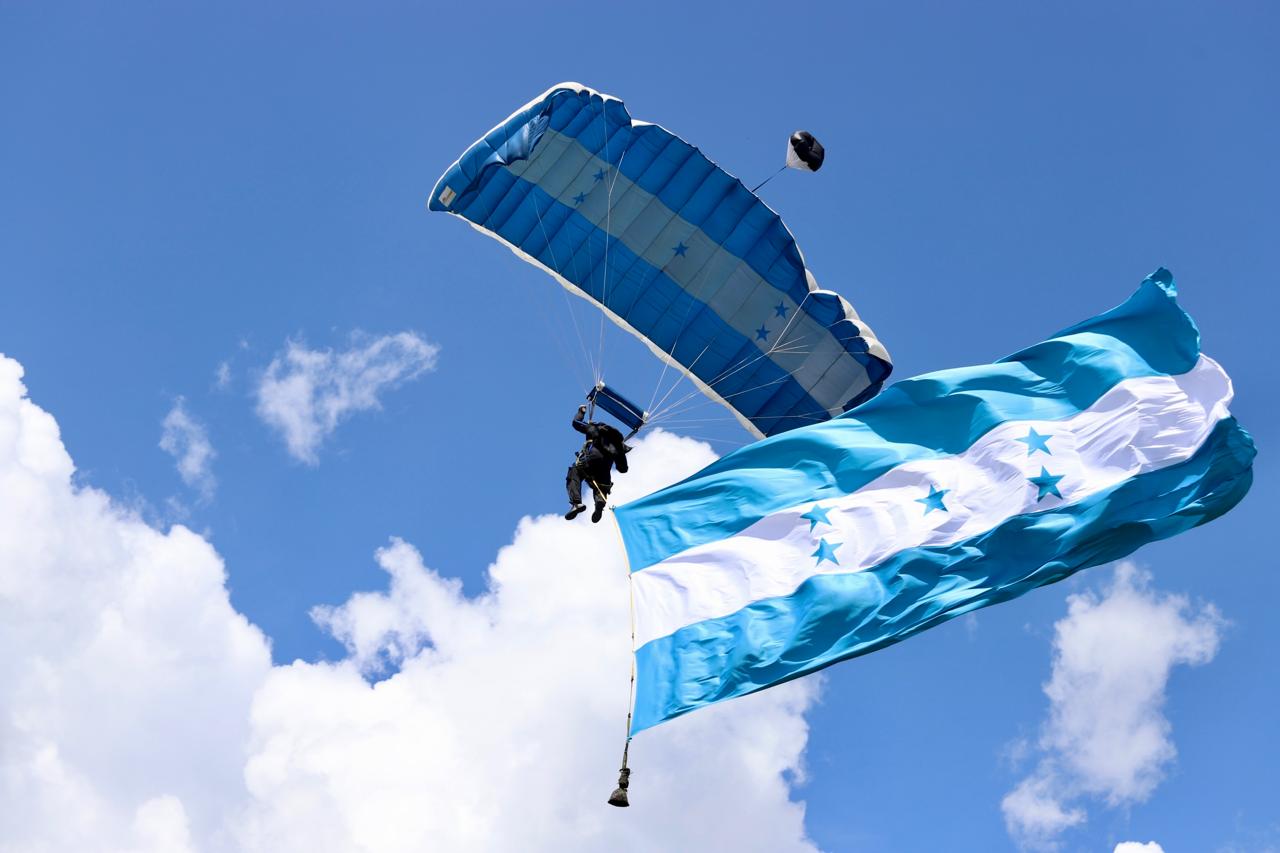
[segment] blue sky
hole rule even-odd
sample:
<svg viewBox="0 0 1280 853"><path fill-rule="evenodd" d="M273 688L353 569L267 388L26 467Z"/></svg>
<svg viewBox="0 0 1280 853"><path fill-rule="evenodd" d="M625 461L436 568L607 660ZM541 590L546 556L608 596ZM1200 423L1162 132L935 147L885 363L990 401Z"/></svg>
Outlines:
<svg viewBox="0 0 1280 853"><path fill-rule="evenodd" d="M163 527L178 520L205 534L226 562L231 604L269 637L274 662L337 660L347 652L308 613L387 583L371 554L395 535L415 545L432 568L481 594L488 568L523 516L562 511L564 468L576 442L566 423L585 389L556 336L572 334L561 293L545 276L458 222L425 210L433 181L476 136L551 84L573 79L624 99L635 117L662 123L752 185L776 169L787 133L804 126L828 147L822 173L779 175L761 194L788 222L820 283L849 297L894 355L896 377L994 359L1119 302L1156 266L1169 266L1210 353L1236 380L1235 413L1260 446L1252 493L1226 518L1137 554L1157 590L1213 604L1227 621L1213 662L1172 672L1166 709L1178 758L1150 799L1119 809L1088 799L1089 822L1063 836L1067 850L1097 850L1127 839L1158 839L1174 850L1259 850L1280 845L1277 627L1270 604L1280 594L1276 558L1258 546L1280 495L1269 453L1279 419L1271 333L1279 305L1268 255L1280 230L1280 99L1276 9L1264 3L1001 4L865 3L805 7L673 4L451 5L9 4L0 7L0 163L0 351L24 365L31 399L55 417L81 482L101 489ZM1028 770L1010 765L1011 743L1034 736L1046 714L1053 623L1067 615L1067 596L1106 586L1110 570L1097 570L827 672L822 698L808 713L807 774L792 795L805 801L808 836L824 850L1007 849L999 801ZM314 466L296 460L255 411L255 388L290 340L337 351L404 330L439 348L435 368L382 394L380 410L353 414L321 446ZM216 494L202 502L159 447L161 423L179 396L213 442ZM608 376L648 389L661 369L637 343L610 331ZM688 430L723 452L749 439L729 417Z"/></svg>

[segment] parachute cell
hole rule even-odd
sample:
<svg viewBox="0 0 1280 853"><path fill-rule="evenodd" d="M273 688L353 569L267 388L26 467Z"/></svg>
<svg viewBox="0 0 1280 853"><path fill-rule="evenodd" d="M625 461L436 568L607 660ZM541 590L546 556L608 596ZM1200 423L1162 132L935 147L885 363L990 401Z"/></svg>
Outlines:
<svg viewBox="0 0 1280 853"><path fill-rule="evenodd" d="M634 121L621 101L576 84L560 84L526 105L467 149L437 182L428 207L460 216L555 277L564 287L600 306L611 320L642 339L655 353L683 371L705 393L728 406L756 436L771 435L840 414L877 393L891 369L888 354L847 301L835 293L819 289L788 229L774 211L696 148L657 125Z"/></svg>

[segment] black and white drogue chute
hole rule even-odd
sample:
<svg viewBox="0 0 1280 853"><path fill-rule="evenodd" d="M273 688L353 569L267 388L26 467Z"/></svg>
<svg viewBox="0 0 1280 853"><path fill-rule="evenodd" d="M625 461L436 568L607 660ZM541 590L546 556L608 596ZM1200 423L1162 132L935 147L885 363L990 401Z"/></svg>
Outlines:
<svg viewBox="0 0 1280 853"><path fill-rule="evenodd" d="M753 194L787 168L803 171L816 172L821 168L825 159L825 148L809 131L797 130L789 136L785 162L773 174L752 188Z"/></svg>
<svg viewBox="0 0 1280 853"><path fill-rule="evenodd" d="M825 158L825 150L822 144L810 133L804 130L798 130L790 135L786 159L786 167L804 171L817 172L821 167Z"/></svg>

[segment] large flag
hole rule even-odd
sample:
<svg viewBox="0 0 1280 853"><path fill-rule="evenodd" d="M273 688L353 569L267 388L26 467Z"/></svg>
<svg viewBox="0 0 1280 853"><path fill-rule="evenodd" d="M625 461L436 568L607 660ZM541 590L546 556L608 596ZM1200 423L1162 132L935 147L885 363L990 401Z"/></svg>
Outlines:
<svg viewBox="0 0 1280 853"><path fill-rule="evenodd" d="M875 650L967 612L1014 597L1208 521L1236 505L1251 484L1252 440L1228 412L1233 386L1221 366L1200 353L1198 330L1177 304L1172 276L1161 268L1123 305L991 365L942 371L899 382L871 401L831 421L781 434L734 452L682 482L617 509L630 566L634 598L637 687L632 732L715 702L763 689Z"/></svg>

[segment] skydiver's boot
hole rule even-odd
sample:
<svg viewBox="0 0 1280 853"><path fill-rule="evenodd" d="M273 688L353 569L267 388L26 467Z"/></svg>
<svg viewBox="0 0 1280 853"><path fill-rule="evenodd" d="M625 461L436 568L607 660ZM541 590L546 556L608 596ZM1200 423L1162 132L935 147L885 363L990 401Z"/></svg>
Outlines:
<svg viewBox="0 0 1280 853"><path fill-rule="evenodd" d="M572 520L585 511L586 507L582 504L574 504L564 517L567 520Z"/></svg>
<svg viewBox="0 0 1280 853"><path fill-rule="evenodd" d="M596 503L591 517L592 523L597 523L601 520L605 507L605 503Z"/></svg>

